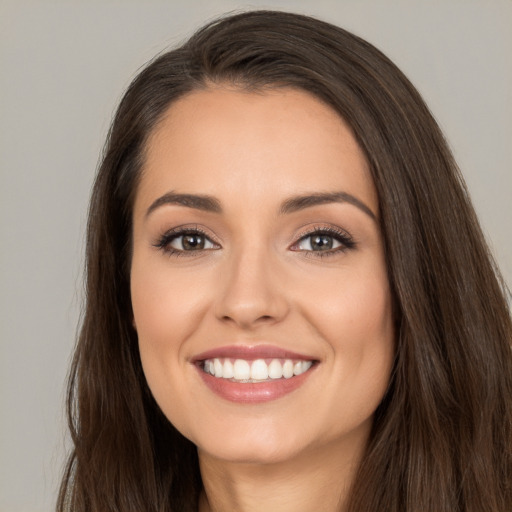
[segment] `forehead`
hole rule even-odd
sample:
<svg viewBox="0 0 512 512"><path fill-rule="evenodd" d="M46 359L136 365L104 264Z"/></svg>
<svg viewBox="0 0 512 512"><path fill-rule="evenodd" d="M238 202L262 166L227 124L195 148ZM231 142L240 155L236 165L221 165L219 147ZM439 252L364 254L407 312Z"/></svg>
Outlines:
<svg viewBox="0 0 512 512"><path fill-rule="evenodd" d="M278 201L284 195L341 190L357 195L369 205L372 210L377 211L377 198L366 160L349 127L335 111L307 92L289 88L284 88L255 92L220 87L192 92L171 105L149 138L146 149L146 156L136 202L147 202L170 190L186 193L200 193L218 196L222 200L240 198L270 201L274 197Z"/></svg>

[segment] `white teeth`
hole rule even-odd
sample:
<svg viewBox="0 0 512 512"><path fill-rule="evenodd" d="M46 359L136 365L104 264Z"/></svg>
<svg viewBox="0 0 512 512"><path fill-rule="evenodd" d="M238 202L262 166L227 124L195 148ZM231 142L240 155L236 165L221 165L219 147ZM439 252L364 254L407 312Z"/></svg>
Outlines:
<svg viewBox="0 0 512 512"><path fill-rule="evenodd" d="M233 363L231 363L231 361L227 359L224 363L223 366L223 378L230 379L234 377L234 370Z"/></svg>
<svg viewBox="0 0 512 512"><path fill-rule="evenodd" d="M237 380L246 380L250 379L250 366L248 362L244 360L238 359L234 361L234 378Z"/></svg>
<svg viewBox="0 0 512 512"><path fill-rule="evenodd" d="M204 364L204 370L206 373L210 373L211 375L215 375L214 366L214 362L210 360L206 360Z"/></svg>
<svg viewBox="0 0 512 512"><path fill-rule="evenodd" d="M312 361L302 361L301 364L301 373L305 373L312 365Z"/></svg>
<svg viewBox="0 0 512 512"><path fill-rule="evenodd" d="M268 376L272 379L279 379L283 377L283 368L279 360L275 359L273 359L269 365L268 368Z"/></svg>
<svg viewBox="0 0 512 512"><path fill-rule="evenodd" d="M267 365L263 359L259 359L252 362L251 368L251 379L258 380L266 380L269 375L269 369Z"/></svg>
<svg viewBox="0 0 512 512"><path fill-rule="evenodd" d="M306 372L312 365L312 361L300 361L272 359L269 364L263 359L258 359L251 362L243 359L237 359L233 362L229 359L214 358L209 360L204 360L203 370L218 378L231 379L250 382L280 379L283 378L288 379Z"/></svg>
<svg viewBox="0 0 512 512"><path fill-rule="evenodd" d="M216 358L213 362L214 369L214 373L215 377L223 377L223 366L220 360Z"/></svg>
<svg viewBox="0 0 512 512"><path fill-rule="evenodd" d="M283 365L283 369L282 373L284 378L290 378L294 375L293 368L293 362L290 360L286 360Z"/></svg>

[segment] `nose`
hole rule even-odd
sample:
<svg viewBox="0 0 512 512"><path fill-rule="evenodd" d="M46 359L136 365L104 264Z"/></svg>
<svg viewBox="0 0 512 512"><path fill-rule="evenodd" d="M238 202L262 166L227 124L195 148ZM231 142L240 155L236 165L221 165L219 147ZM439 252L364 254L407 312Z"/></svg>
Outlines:
<svg viewBox="0 0 512 512"><path fill-rule="evenodd" d="M289 304L283 286L283 281L279 276L279 271L272 259L262 251L246 251L227 262L224 271L219 274L221 284L216 306L216 317L223 322L233 324L244 330L253 330L262 325L272 324L282 321L289 311Z"/></svg>

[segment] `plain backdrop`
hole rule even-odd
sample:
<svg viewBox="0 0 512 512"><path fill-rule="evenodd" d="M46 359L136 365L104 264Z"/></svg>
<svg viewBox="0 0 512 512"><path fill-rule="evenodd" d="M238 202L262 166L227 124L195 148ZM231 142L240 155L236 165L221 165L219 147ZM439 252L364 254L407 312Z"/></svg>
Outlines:
<svg viewBox="0 0 512 512"><path fill-rule="evenodd" d="M258 8L274 8L316 15L363 36L390 56L420 90L444 131L465 176L483 227L508 283L512 283L511 203L512 183L512 0L402 0L339 0L244 2L222 0L176 2L138 1L0 1L0 462L0 512L50 511L53 507L65 453L68 446L63 410L64 384L80 312L83 241L88 197L98 158L114 109L127 85L144 63L165 48L177 44L206 21L227 11Z"/></svg>

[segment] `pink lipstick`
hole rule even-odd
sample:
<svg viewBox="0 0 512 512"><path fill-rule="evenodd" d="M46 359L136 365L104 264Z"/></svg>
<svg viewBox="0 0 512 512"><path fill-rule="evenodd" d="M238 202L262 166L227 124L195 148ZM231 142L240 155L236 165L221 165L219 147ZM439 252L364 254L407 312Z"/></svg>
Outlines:
<svg viewBox="0 0 512 512"><path fill-rule="evenodd" d="M247 346L241 345L233 345L210 350L202 353L195 357L193 361L201 378L208 388L219 396L232 402L251 403L260 403L277 399L299 388L310 376L318 361L313 357L268 345Z"/></svg>

